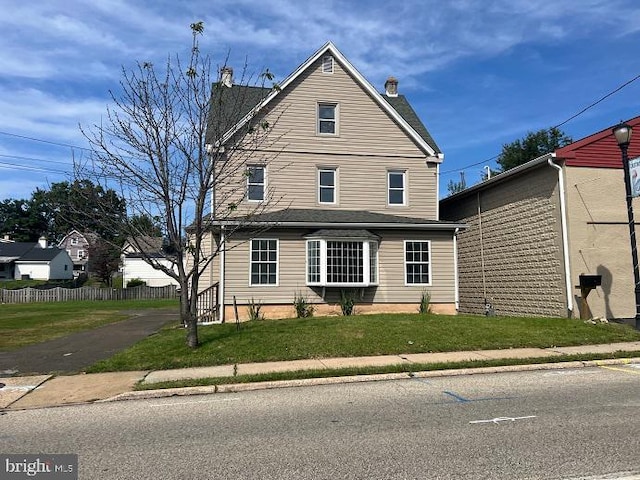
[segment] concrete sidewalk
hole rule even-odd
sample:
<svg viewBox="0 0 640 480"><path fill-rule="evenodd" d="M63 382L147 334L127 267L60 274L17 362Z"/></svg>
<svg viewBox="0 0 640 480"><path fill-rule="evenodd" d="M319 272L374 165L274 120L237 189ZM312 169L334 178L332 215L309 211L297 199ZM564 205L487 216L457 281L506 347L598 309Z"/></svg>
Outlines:
<svg viewBox="0 0 640 480"><path fill-rule="evenodd" d="M326 378L313 380L251 384L140 391L133 392L135 385L141 381L146 384L151 384L168 381L280 372L312 370L328 370L352 367L384 366L401 364L410 365L438 364L482 360L540 358L556 358L576 354L604 354L618 352L640 352L640 341L634 342L570 347L530 348L376 356L370 357L316 359L202 367L156 371L119 372L63 376L41 375L18 377L0 378L0 410L13 410L136 398L153 398L165 396L197 394L296 385L399 378L406 378L409 373L367 376ZM410 376L447 375L488 371L505 371L558 368L572 368L603 364L640 363L640 357L592 362L569 362L502 367L431 371L423 374L414 371Z"/></svg>

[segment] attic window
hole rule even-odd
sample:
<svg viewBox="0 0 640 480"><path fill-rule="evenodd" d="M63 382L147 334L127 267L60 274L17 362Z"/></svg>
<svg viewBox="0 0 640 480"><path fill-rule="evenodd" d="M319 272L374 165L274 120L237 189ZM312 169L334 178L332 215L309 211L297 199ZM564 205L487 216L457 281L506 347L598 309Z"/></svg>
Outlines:
<svg viewBox="0 0 640 480"><path fill-rule="evenodd" d="M322 73L330 74L334 73L334 68L333 57L329 55L322 57Z"/></svg>

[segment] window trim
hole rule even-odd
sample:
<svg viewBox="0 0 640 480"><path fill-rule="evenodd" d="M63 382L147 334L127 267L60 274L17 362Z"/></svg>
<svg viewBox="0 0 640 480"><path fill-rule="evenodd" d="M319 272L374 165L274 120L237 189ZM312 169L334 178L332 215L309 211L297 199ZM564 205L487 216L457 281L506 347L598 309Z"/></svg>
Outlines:
<svg viewBox="0 0 640 480"><path fill-rule="evenodd" d="M267 184L267 170L265 165L257 164L248 164L246 168L247 173L246 188L246 197L248 202L257 203L264 202ZM263 179L262 183L251 183L250 180L251 178L249 173L248 173L250 169L258 169L262 169L263 173ZM253 199L249 198L250 186L262 185L262 199Z"/></svg>
<svg viewBox="0 0 640 480"><path fill-rule="evenodd" d="M410 240L404 240L403 245L403 254L404 276L404 285L410 287L421 286L432 286L433 281L432 254L432 244L431 240L417 239ZM407 266L409 263L414 264L424 264L424 262L407 262L407 243L426 243L428 246L428 258L427 262L429 279L428 283L409 283L407 273L408 275Z"/></svg>
<svg viewBox="0 0 640 480"><path fill-rule="evenodd" d="M335 102L323 101L317 103L316 114L316 134L319 136L324 136L333 137L338 136L339 128L339 124L338 120L339 114L339 104ZM321 107L333 107L334 115L333 119L320 119L320 111ZM321 122L333 122L334 128L334 132L321 132Z"/></svg>
<svg viewBox="0 0 640 480"><path fill-rule="evenodd" d="M317 167L317 203L321 205L336 205L338 202L338 167ZM323 186L321 183L321 172L333 172L333 186ZM327 189L332 188L333 190L333 200L330 202L322 201L321 192L323 188Z"/></svg>
<svg viewBox="0 0 640 480"><path fill-rule="evenodd" d="M387 170L387 205L389 206L396 207L407 206L407 170ZM402 179L403 185L401 189L396 187L391 187L391 175L402 175ZM392 191L402 191L402 203L391 203L390 195Z"/></svg>
<svg viewBox="0 0 640 480"><path fill-rule="evenodd" d="M249 287L279 287L279 265L280 261L279 246L279 238L270 238L256 237L249 239L249 258L248 281ZM267 262L257 261L254 263L275 263L276 268L275 271L275 283L253 283L252 274L252 266L254 265L253 254L254 250L253 243L255 241L275 241L275 246L276 258L275 262L265 261Z"/></svg>
<svg viewBox="0 0 640 480"><path fill-rule="evenodd" d="M368 238L355 237L335 238L331 238L313 237L306 240L305 247L305 285L313 287L366 287L379 285L379 241ZM328 282L328 267L327 242L357 242L362 244L362 274L363 282ZM314 282L309 281L310 265L309 245L314 242L318 242L319 260L319 282ZM371 270L372 250L374 250L375 266L375 278L372 279ZM373 243L375 245L375 249L370 248Z"/></svg>

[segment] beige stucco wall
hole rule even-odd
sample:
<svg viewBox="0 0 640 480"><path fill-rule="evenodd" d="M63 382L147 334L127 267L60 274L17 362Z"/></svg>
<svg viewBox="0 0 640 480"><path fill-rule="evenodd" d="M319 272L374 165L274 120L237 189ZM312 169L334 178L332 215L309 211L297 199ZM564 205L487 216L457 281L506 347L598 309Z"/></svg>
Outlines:
<svg viewBox="0 0 640 480"><path fill-rule="evenodd" d="M498 315L520 315L567 316L567 310L562 251L558 182L558 172L545 164L522 176L516 176L456 201L442 203L441 219L459 221L469 224L458 235L460 312L484 314L484 298L489 298Z"/></svg>
<svg viewBox="0 0 640 480"><path fill-rule="evenodd" d="M579 274L602 274L602 285L591 292L588 298L590 307L594 316L606 318L626 318L635 316L633 274L623 173L621 169L569 167L566 169L567 205L573 285L577 285ZM640 217L640 201L634 199L633 203L636 220ZM574 288L574 293L578 294L579 290Z"/></svg>

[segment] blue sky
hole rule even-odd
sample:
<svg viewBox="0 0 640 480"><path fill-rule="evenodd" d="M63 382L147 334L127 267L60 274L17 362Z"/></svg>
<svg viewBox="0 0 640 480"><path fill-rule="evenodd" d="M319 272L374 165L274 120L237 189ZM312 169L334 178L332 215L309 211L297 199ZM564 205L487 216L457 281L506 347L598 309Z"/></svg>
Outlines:
<svg viewBox="0 0 640 480"><path fill-rule="evenodd" d="M268 67L281 80L330 39L354 65L380 91L389 74L399 78L399 90L411 103L445 154L441 179L441 194L445 194L448 180L458 180L463 169L469 185L479 180L483 165L496 165L488 160L499 153L502 145L534 131L559 124L640 74L640 3L635 0L409 0L395 2L372 0L336 1L276 0L128 0L50 0L39 2L4 0L0 28L0 198L28 198L35 188L68 179L73 159L87 158L87 144L78 127L100 123L109 104L109 90L117 90L122 67L132 67L137 60L161 64L169 53L183 53L190 44L189 23L202 20L206 26L200 49L221 64L229 54L229 64L240 67L247 61L251 72ZM640 78L560 128L576 140L624 120L640 115Z"/></svg>

